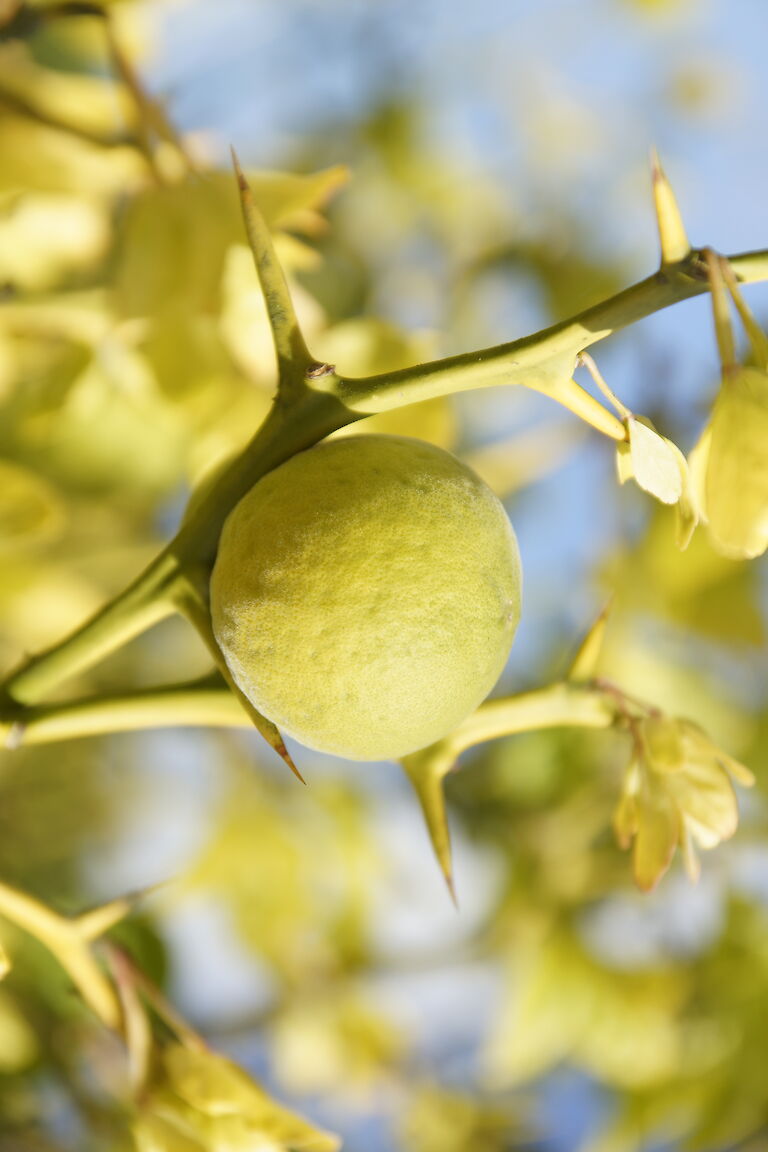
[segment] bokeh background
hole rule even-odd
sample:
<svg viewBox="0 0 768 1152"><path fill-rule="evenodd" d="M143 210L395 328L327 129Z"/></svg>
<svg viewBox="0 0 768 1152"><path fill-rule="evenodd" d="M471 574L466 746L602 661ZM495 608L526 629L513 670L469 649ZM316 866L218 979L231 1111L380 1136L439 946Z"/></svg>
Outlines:
<svg viewBox="0 0 768 1152"><path fill-rule="evenodd" d="M254 733L174 730L0 753L0 876L67 913L132 890L149 890L117 935L196 1028L283 1099L341 1135L349 1152L492 1152L535 1147L550 1152L768 1148L768 829L764 796L768 734L766 563L723 560L700 529L686 554L675 550L672 512L615 481L612 447L539 395L497 388L398 412L389 427L441 443L477 465L504 498L520 540L526 578L524 618L499 692L521 691L562 676L576 643L610 593L615 598L603 661L605 674L668 711L694 717L758 775L734 840L704 857L701 881L692 887L677 861L653 893L640 895L610 827L629 750L621 736L561 731L505 739L471 753L448 784L460 911L449 902L408 784L396 765L353 765L292 747L310 787L302 790ZM510 340L587 306L652 271L657 257L647 157L655 144L677 191L693 241L730 253L768 245L765 205L768 12L762 0L472 0L186 0L107 3L122 52L148 96L159 101L198 169L220 169L218 179L187 176L170 132L150 165L141 148L141 94L117 74L95 5L5 2L0 7L0 660L4 667L61 636L138 571L179 522L189 491L210 466L241 444L267 409L274 377L268 333L228 174L227 147L236 145L274 228L313 351L357 375ZM5 1152L131 1148L118 1055L90 1023L55 965L33 941L11 935L15 968L0 989L0 1148ZM651 318L596 348L600 369L623 400L689 451L719 386L708 301L700 298ZM204 649L180 622L163 624L76 685L82 692L175 679L208 668ZM756 314L768 312L768 291L757 285L748 295Z"/></svg>

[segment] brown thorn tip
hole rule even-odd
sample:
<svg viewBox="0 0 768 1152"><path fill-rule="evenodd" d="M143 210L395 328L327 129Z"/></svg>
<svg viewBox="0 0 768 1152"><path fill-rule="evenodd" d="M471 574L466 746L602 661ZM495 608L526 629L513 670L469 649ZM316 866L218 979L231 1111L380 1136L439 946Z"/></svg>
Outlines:
<svg viewBox="0 0 768 1152"><path fill-rule="evenodd" d="M245 192L249 190L249 186L239 161L237 154L233 145L230 145L230 152L239 188L241 192Z"/></svg>
<svg viewBox="0 0 768 1152"><path fill-rule="evenodd" d="M276 750L281 757L288 766L299 781L306 786L307 782L298 769L288 751L284 743L281 742L280 744L276 746Z"/></svg>
<svg viewBox="0 0 768 1152"><path fill-rule="evenodd" d="M664 178L664 173L661 164L658 151L655 146L652 146L650 150L651 174L653 182L657 183Z"/></svg>
<svg viewBox="0 0 768 1152"><path fill-rule="evenodd" d="M458 911L459 907L457 895L453 876L451 872L445 872L444 877L454 908Z"/></svg>

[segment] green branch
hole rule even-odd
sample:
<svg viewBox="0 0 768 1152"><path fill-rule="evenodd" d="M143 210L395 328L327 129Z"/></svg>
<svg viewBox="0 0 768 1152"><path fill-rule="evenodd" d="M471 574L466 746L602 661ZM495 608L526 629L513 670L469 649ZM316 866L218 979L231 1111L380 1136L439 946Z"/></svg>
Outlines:
<svg viewBox="0 0 768 1152"><path fill-rule="evenodd" d="M562 370L563 364L574 361L581 351L617 331L663 309L708 291L706 267L700 251L694 251L681 262L663 269L612 297L572 317L524 338L488 349L466 353L389 373L358 379L335 376L326 388L356 412L370 414L395 408L417 401L460 391L504 384L518 384L546 392ZM756 251L726 258L741 284L768 280L768 251Z"/></svg>
<svg viewBox="0 0 768 1152"><path fill-rule="evenodd" d="M93 665L106 655L175 611L172 593L173 583L178 573L173 557L164 552L135 582L72 634L47 651L31 658L10 675L0 690L0 708L4 696L19 704L35 704L62 681Z"/></svg>
<svg viewBox="0 0 768 1152"><path fill-rule="evenodd" d="M616 721L616 706L609 693L593 685L557 683L544 688L504 698L488 700L451 733L431 746L405 757L402 765L414 789L422 811L432 847L452 898L456 902L452 871L452 855L443 784L445 776L454 768L461 753L481 743L505 736L556 727L608 728Z"/></svg>
<svg viewBox="0 0 768 1152"><path fill-rule="evenodd" d="M191 682L82 699L63 703L32 706L17 710L14 716L0 721L0 745L4 741L14 747L51 743L65 740L124 732L172 727L252 727L252 721L231 691L223 685L219 676L215 675Z"/></svg>
<svg viewBox="0 0 768 1152"><path fill-rule="evenodd" d="M80 629L47 652L30 659L0 687L0 702L34 704L65 679L85 669L178 607L173 598L174 584L189 571L211 571L223 523L232 508L263 475L299 451L307 449L337 429L373 413L467 389L515 383L546 393L609 436L623 438L623 426L595 400L569 379L580 351L619 329L678 302L708 291L705 266L700 253L695 251L677 265L666 266L652 276L572 318L515 342L363 379L344 378L325 365L321 374L308 370L305 390L298 391L290 404L274 405L263 425L243 451L222 474L168 547L125 592ZM728 258L738 280L744 284L768 279L768 250Z"/></svg>

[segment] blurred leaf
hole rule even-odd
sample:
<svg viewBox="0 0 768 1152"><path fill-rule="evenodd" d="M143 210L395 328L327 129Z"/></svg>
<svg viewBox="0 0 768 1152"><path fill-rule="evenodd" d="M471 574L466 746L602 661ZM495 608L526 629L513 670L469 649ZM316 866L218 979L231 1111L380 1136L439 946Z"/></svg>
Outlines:
<svg viewBox="0 0 768 1152"><path fill-rule="evenodd" d="M546 1072L566 1060L600 1078L605 1083L631 1090L646 1088L675 1073L681 1054L681 1035L676 1017L683 985L673 974L662 971L626 972L609 969L592 958L566 930L554 930L545 935L519 938L512 954L506 993L494 1024L488 1056L490 1075L495 1086L516 1086Z"/></svg>
<svg viewBox="0 0 768 1152"><path fill-rule="evenodd" d="M13 286L16 291L40 291L55 285L62 277L91 266L105 255L109 237L108 222L101 207L84 196L46 194L30 195L10 194L0 198L0 282Z"/></svg>
<svg viewBox="0 0 768 1152"><path fill-rule="evenodd" d="M519 1134L510 1108L472 1095L435 1084L421 1083L413 1087L399 1125L405 1148L415 1152L505 1152L513 1146L508 1140Z"/></svg>
<svg viewBox="0 0 768 1152"><path fill-rule="evenodd" d="M34 1064L39 1054L39 1045L31 1024L27 1021L18 1005L4 988L0 990L0 1075L19 1074Z"/></svg>
<svg viewBox="0 0 768 1152"><path fill-rule="evenodd" d="M227 252L232 245L243 243L244 235L235 180L229 173L216 172L173 186L148 189L129 203L121 229L115 284L116 306L121 315L142 317L164 311L168 306L211 315L219 311L221 287ZM252 181L254 197L269 227L312 226L317 209L345 177L342 169L330 169L312 176L256 175Z"/></svg>
<svg viewBox="0 0 768 1152"><path fill-rule="evenodd" d="M342 991L338 994L324 990L320 995L294 999L278 1017L271 1033L272 1056L278 1080L294 1093L306 1094L338 1091L341 1085L345 1091L358 1096L367 1089L379 1091L385 1077L389 1077L396 1062L404 1056L407 1048L404 1037L392 1019L383 1010L377 1010L354 993Z"/></svg>
<svg viewBox="0 0 768 1152"><path fill-rule="evenodd" d="M0 116L0 190L55 193L69 193L107 198L123 194L140 186L145 178L145 165L138 152L126 146L107 149L45 125L37 123L22 115L7 113Z"/></svg>
<svg viewBox="0 0 768 1152"><path fill-rule="evenodd" d="M703 849L711 849L735 833L738 822L738 808L729 773L733 764L735 777L747 787L754 782L750 772L721 752L702 729L689 721L651 714L637 724L637 750L642 757L640 761L633 759L626 773L621 797L614 816L614 827L620 847L627 848L634 838L633 867L636 883L644 891L652 889L667 870L678 843L683 845L686 868L691 878L696 880L699 870L693 842Z"/></svg>
<svg viewBox="0 0 768 1152"><path fill-rule="evenodd" d="M22 101L38 115L55 125L60 125L96 139L119 139L134 118L133 104L123 89L104 77L67 72L41 66L21 41L11 40L0 45L0 102L5 94Z"/></svg>
<svg viewBox="0 0 768 1152"><path fill-rule="evenodd" d="M726 375L713 409L709 430L709 445L705 486L705 508L713 540L726 555L736 558L751 558L762 554L768 545L768 373L744 367Z"/></svg>
<svg viewBox="0 0 768 1152"><path fill-rule="evenodd" d="M0 459L0 555L11 550L36 547L49 542L57 537L62 530L65 519L65 511L56 491L34 473L16 464Z"/></svg>
<svg viewBox="0 0 768 1152"><path fill-rule="evenodd" d="M12 965L7 952L0 941L0 980L4 979L10 970Z"/></svg>
<svg viewBox="0 0 768 1152"><path fill-rule="evenodd" d="M335 1152L341 1145L336 1137L314 1127L302 1118L280 1106L236 1065L209 1050L194 1050L173 1044L162 1055L162 1071L133 1126L139 1152L249 1152L256 1149L272 1152Z"/></svg>

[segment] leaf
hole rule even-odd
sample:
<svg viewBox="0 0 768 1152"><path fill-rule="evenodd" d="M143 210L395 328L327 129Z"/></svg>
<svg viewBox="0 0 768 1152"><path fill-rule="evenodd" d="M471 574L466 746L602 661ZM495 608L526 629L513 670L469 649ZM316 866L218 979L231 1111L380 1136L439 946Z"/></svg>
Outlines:
<svg viewBox="0 0 768 1152"><path fill-rule="evenodd" d="M667 716L651 716L643 719L640 725L640 731L646 763L655 771L666 773L680 771L686 762L683 738L677 721Z"/></svg>
<svg viewBox="0 0 768 1152"><path fill-rule="evenodd" d="M3 980L11 969L11 961L7 952L0 941L0 980Z"/></svg>
<svg viewBox="0 0 768 1152"><path fill-rule="evenodd" d="M17 1002L6 989L1 989L0 994L0 1075L7 1076L31 1071L33 1066L40 1060L41 1054L39 1041L30 1021Z"/></svg>
<svg viewBox="0 0 768 1152"><path fill-rule="evenodd" d="M712 412L705 486L705 500L710 532L716 545L725 555L735 558L753 558L764 553L768 544L768 374L753 368L742 367L725 375Z"/></svg>
<svg viewBox="0 0 768 1152"><path fill-rule="evenodd" d="M211 1144L203 1144L215 1149L222 1145L229 1147L227 1137L232 1140L232 1146L246 1149L259 1146L259 1140L267 1147L294 1152L305 1149L309 1152L336 1152L340 1145L338 1138L317 1128L277 1103L238 1066L211 1050L194 1050L182 1045L171 1045L163 1055L163 1071L169 1088L196 1114L195 1121L200 1130L209 1134Z"/></svg>
<svg viewBox="0 0 768 1152"><path fill-rule="evenodd" d="M49 542L59 536L65 521L64 508L55 490L41 478L23 467L10 461L0 460L0 554L23 547L36 547Z"/></svg>
<svg viewBox="0 0 768 1152"><path fill-rule="evenodd" d="M732 836L738 826L738 809L735 792L727 774L713 756L698 759L688 758L683 772L669 778L666 782L667 792L679 809L691 835L703 849L713 848L723 840Z"/></svg>
<svg viewBox="0 0 768 1152"><path fill-rule="evenodd" d="M641 488L665 504L675 504L683 494L683 482L676 448L672 443L660 435L642 419L631 417L627 421L629 443L623 442L617 446L617 466L620 483L632 477Z"/></svg>
<svg viewBox="0 0 768 1152"><path fill-rule="evenodd" d="M680 816L672 800L664 788L649 782L646 775L641 785L637 798L637 831L634 842L633 861L634 878L639 888L644 891L652 890L669 867L680 836Z"/></svg>
<svg viewBox="0 0 768 1152"><path fill-rule="evenodd" d="M236 184L229 173L213 172L172 186L147 189L130 201L121 227L115 285L115 303L122 315L143 317L164 311L172 301L175 308L207 313L219 312L222 275L229 247L243 242L243 227ZM253 180L253 198L267 228L290 226L303 222L308 211L314 221L314 211L341 182L340 169L305 177L272 174Z"/></svg>
<svg viewBox="0 0 768 1152"><path fill-rule="evenodd" d="M0 94L9 96L27 106L30 111L52 124L71 129L96 141L119 141L133 121L133 106L128 96L121 88L105 77L50 68L37 63L28 47L19 40L13 39L0 44Z"/></svg>

